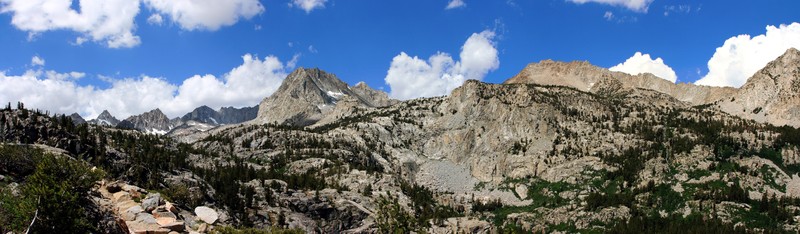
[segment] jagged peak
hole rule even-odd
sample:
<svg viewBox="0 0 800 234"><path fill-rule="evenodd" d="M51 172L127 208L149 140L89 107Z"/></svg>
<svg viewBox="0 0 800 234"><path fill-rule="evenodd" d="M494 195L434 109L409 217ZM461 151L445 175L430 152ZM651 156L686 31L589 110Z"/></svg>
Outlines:
<svg viewBox="0 0 800 234"><path fill-rule="evenodd" d="M110 114L108 110L103 110L99 116L112 116L112 117L114 116Z"/></svg>
<svg viewBox="0 0 800 234"><path fill-rule="evenodd" d="M788 76L778 76L781 74L789 72L794 69L796 72L798 67L800 67L800 51L794 47L788 49L781 55L772 61L771 61L764 67L757 72L751 77L748 80L742 87L743 88L750 86L755 82L759 82L759 80L769 79L773 82L778 81L775 79L780 79L780 77L792 79L796 79L798 77Z"/></svg>
<svg viewBox="0 0 800 234"><path fill-rule="evenodd" d="M152 114L164 115L162 111L161 112L160 108L155 108L157 109L154 109L150 111L149 111L145 113Z"/></svg>
<svg viewBox="0 0 800 234"><path fill-rule="evenodd" d="M357 83L354 87L357 88L371 88L363 81L361 81Z"/></svg>
<svg viewBox="0 0 800 234"><path fill-rule="evenodd" d="M780 61L784 63L800 60L800 52L797 48L791 47L785 51L782 55L778 57L775 61Z"/></svg>
<svg viewBox="0 0 800 234"><path fill-rule="evenodd" d="M798 48L790 47L785 53L785 54L789 54L800 55L800 50L796 49Z"/></svg>
<svg viewBox="0 0 800 234"><path fill-rule="evenodd" d="M298 67L291 73L290 73L288 77L300 77L298 78L307 77L318 77L323 76L327 74L334 75L329 73L328 73L318 68L310 68Z"/></svg>
<svg viewBox="0 0 800 234"><path fill-rule="evenodd" d="M201 105L203 106L200 106L194 109L192 112L203 111L215 111L214 109L206 105Z"/></svg>

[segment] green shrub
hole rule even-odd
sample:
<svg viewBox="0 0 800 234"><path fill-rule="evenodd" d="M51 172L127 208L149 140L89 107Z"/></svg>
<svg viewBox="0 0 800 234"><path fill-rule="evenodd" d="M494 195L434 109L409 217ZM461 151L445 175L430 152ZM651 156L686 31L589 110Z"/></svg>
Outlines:
<svg viewBox="0 0 800 234"><path fill-rule="evenodd" d="M3 190L0 195L0 232L25 230L31 220L35 219L30 231L34 233L83 233L96 232L89 221L85 209L90 206L90 201L86 199L87 193L96 182L105 176L104 172L98 169L91 169L84 163L66 156L59 156L43 153L38 150L23 150L17 152L28 152L30 157L36 164L35 171L25 179L25 183L20 186L19 194L13 194L9 191Z"/></svg>

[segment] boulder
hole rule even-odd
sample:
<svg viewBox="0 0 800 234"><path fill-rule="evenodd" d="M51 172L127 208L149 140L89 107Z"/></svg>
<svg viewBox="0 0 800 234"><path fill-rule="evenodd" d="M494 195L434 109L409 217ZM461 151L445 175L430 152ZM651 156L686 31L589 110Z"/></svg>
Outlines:
<svg viewBox="0 0 800 234"><path fill-rule="evenodd" d="M159 193L150 193L152 194L148 194L146 198L142 200L142 206L145 210L145 211L149 212L153 211L156 207L158 207L161 202L161 197Z"/></svg>
<svg viewBox="0 0 800 234"><path fill-rule="evenodd" d="M527 198L528 192L528 188L527 186L523 184L520 184L516 186L515 191L519 197L520 199L524 200Z"/></svg>
<svg viewBox="0 0 800 234"><path fill-rule="evenodd" d="M194 209L195 213L197 216L199 218L204 222L208 224L212 224L217 221L218 217L219 219L219 215L214 209L204 206L199 206Z"/></svg>
<svg viewBox="0 0 800 234"><path fill-rule="evenodd" d="M144 211L141 206L137 205L136 205L127 209L121 214L121 218L127 221L130 221L135 220L140 213L144 212Z"/></svg>

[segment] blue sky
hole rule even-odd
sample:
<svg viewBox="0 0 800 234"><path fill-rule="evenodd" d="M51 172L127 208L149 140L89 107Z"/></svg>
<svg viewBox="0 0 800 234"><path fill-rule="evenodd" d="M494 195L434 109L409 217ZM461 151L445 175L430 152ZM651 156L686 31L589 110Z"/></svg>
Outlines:
<svg viewBox="0 0 800 234"><path fill-rule="evenodd" d="M19 5L18 1L49 3L67 0L0 0L0 69L6 89L20 89L13 80L31 76L40 81L48 80L47 70L60 74L82 73L59 81L73 84L76 91L91 86L95 93L121 85L118 81L140 82L148 76L165 83L161 88L175 96L182 92L182 84L187 78L209 74L223 82L234 69L243 65L243 56L249 54L264 66L269 55L280 61L283 67L268 72L267 76L284 75L294 67L286 65L296 55L296 67L318 67L332 73L351 85L361 81L390 92L396 83L388 83L387 71L402 62L433 62L427 60L441 51L460 65L448 64L453 71L432 72L434 79L449 75L481 79L486 82L499 83L519 72L526 64L546 59L566 61L583 60L608 68L624 62L638 52L657 58L674 71L679 82L693 82L709 74L709 61L728 39L744 34L755 36L767 33L767 25L774 25L779 35L765 39L771 51L752 63L756 66L774 58L777 51L799 44L793 22L800 22L800 2L792 0L757 1L573 0L512 0L494 1L462 0L463 5L446 10L451 0L389 1L317 0L235 0L243 6L262 6L261 10L232 10L232 17L221 17L219 22L192 22L190 17L170 14L181 10L159 0L136 1L138 10L128 30L139 39L122 46L110 46L111 37L126 31L105 33L112 36L91 38L103 29L90 29L84 24L15 23L12 19L37 12ZM115 110L119 117L158 107L174 117L199 103L186 100L195 99L188 95L180 105L161 100L133 105L93 103L88 100L75 100L76 105L47 106L56 97L42 94L37 97L0 95L1 102L22 100L55 112L77 112L90 117L95 116L103 109ZM485 65L471 73L455 71L468 70L467 61L461 61L459 54L471 38L490 46L497 52ZM211 103L211 107L256 105L260 97L232 98L228 101ZM405 72L397 73L396 82L415 80L414 73ZM742 81L732 81L720 78L709 85L741 85ZM162 17L161 23L147 22L155 13ZM760 41L739 39L744 44L764 44ZM77 12L83 12L77 0L71 6ZM42 59L45 64L31 64L34 56ZM395 60L402 52L410 57L406 60ZM86 94L86 99L97 99L97 94ZM265 78L269 82L279 83L281 79ZM413 98L413 92L404 96L392 95L402 98ZM739 47L733 41L727 49ZM724 73L720 77L737 76ZM116 93L107 92L105 98ZM81 37L84 43L75 43Z"/></svg>

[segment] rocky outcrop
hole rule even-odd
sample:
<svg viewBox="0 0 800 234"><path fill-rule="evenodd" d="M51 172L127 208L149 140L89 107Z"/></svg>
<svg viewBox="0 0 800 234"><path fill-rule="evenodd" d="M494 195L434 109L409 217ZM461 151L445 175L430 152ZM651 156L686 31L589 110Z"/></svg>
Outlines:
<svg viewBox="0 0 800 234"><path fill-rule="evenodd" d="M93 190L100 196L93 199L104 211L113 215L120 229L132 234L145 233L204 233L213 229L212 225L216 222L219 215L215 210L205 206L197 207L194 213L181 209L178 205L164 199L157 193L151 193L141 188L118 181L110 182L103 180Z"/></svg>
<svg viewBox="0 0 800 234"><path fill-rule="evenodd" d="M780 126L785 125L800 127L800 50L792 48L754 74L738 91L735 96L724 99L716 104L719 108L731 114L761 122L765 122Z"/></svg>
<svg viewBox="0 0 800 234"><path fill-rule="evenodd" d="M117 126L120 122L118 119L113 116L106 110L104 110L98 117L87 122L90 124L105 126Z"/></svg>
<svg viewBox="0 0 800 234"><path fill-rule="evenodd" d="M171 119L168 119L166 115L162 113L160 109L156 109L139 115L132 116L124 120L117 125L118 127L134 129L149 133L152 133L162 135L166 133L174 127L171 123Z"/></svg>
<svg viewBox="0 0 800 234"><path fill-rule="evenodd" d="M374 107L390 104L393 102L378 91L373 90L363 84L354 90L334 75L315 68L311 69L299 68L290 74L286 78L276 92L262 101L258 108L258 116L255 122L260 123L267 123L286 124L298 126L306 126L317 122L333 109L340 100L346 97L354 97L361 106Z"/></svg>

